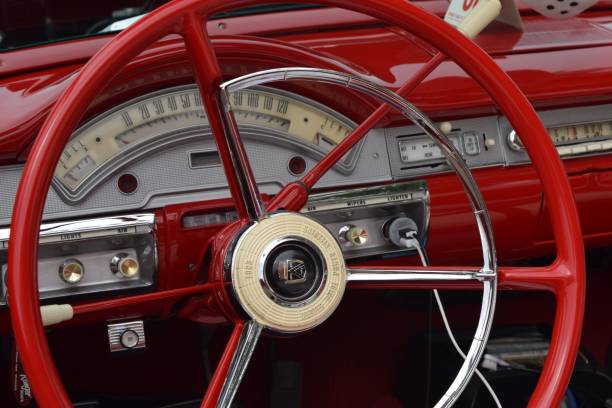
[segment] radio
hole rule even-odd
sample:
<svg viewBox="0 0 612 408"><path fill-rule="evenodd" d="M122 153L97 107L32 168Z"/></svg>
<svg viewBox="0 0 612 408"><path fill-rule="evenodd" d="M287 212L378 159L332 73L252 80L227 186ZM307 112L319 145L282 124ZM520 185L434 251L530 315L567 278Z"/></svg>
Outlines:
<svg viewBox="0 0 612 408"><path fill-rule="evenodd" d="M612 150L612 104L582 107L544 111L537 112L547 130L548 134L555 146L560 157L566 159L591 155L610 154ZM505 118L500 118L500 132L505 138L507 164L517 164L527 162L529 158L520 137L512 128Z"/></svg>
<svg viewBox="0 0 612 408"><path fill-rule="evenodd" d="M608 151L612 151L612 120L597 122L589 122L580 124L552 127L546 128L551 139L557 148L558 154L563 157L603 152ZM525 149L517 133L513 129L508 135L508 143L510 147L516 151L524 151Z"/></svg>

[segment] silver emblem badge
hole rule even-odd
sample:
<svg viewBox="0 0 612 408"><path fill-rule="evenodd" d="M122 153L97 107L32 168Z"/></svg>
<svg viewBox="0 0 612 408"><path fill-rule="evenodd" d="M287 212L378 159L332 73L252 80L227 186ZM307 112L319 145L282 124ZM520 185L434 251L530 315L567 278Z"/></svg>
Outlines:
<svg viewBox="0 0 612 408"><path fill-rule="evenodd" d="M297 259L287 259L289 260L284 260L279 263L277 272L278 274L278 278L286 284L295 284L304 283L306 280L306 266L304 261Z"/></svg>

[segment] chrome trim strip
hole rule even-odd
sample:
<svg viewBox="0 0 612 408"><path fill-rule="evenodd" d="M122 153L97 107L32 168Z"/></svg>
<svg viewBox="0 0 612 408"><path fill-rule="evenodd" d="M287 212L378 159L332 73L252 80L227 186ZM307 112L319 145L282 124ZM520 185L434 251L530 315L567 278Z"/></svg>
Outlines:
<svg viewBox="0 0 612 408"><path fill-rule="evenodd" d="M369 206L394 205L399 202L406 203L416 203L423 202L429 209L429 193L426 182L421 181L411 181L407 182L400 182L385 186L360 188L313 194L309 199L307 203L299 212L308 214L325 211L354 208L363 208Z"/></svg>
<svg viewBox="0 0 612 408"><path fill-rule="evenodd" d="M152 233L155 228L155 216L152 212L139 214L98 218L41 224L40 228L39 243L42 244L58 242L76 241L86 239L128 234ZM4 228L0 230L0 250L7 249L10 235L10 228Z"/></svg>
<svg viewBox="0 0 612 408"><path fill-rule="evenodd" d="M216 407L221 408L230 407L253 353L263 328L261 325L251 320L245 323L239 339L237 348L234 354L226 377L217 402Z"/></svg>

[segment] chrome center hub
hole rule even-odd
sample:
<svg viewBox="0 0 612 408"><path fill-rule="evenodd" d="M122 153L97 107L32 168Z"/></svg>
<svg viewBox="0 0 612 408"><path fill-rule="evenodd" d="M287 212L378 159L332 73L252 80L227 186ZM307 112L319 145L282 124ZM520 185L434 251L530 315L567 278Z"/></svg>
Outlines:
<svg viewBox="0 0 612 408"><path fill-rule="evenodd" d="M342 298L346 284L346 272L341 249L335 238L325 227L308 217L297 213L278 213L251 225L240 237L233 252L231 271L232 284L239 303L251 318L268 329L287 333L304 331L317 326L333 313Z"/></svg>

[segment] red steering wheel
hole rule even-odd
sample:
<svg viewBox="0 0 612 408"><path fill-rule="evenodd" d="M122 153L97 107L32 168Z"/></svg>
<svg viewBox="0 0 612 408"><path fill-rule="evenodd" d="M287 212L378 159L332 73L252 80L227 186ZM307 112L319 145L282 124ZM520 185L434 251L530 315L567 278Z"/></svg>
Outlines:
<svg viewBox="0 0 612 408"><path fill-rule="evenodd" d="M36 399L42 407L67 407L71 405L51 357L41 321L37 287L38 236L45 200L56 164L68 139L92 100L125 65L153 42L168 34L177 33L184 36L224 167L238 213L243 221L256 219L262 211L257 187L240 140L231 136L237 134L224 116L220 93L221 73L204 24L210 16L231 8L250 6L261 2L256 0L176 0L154 11L114 38L84 66L58 101L44 124L27 160L14 207L9 250L9 276L10 310L17 345ZM539 381L530 401L529 407L551 407L559 405L569 381L578 349L583 317L585 290L584 250L577 211L564 169L553 144L535 112L519 89L488 55L467 38L437 17L403 0L361 0L319 0L320 4L340 7L363 13L402 28L430 43L441 52L426 64L399 92L404 96L418 85L446 55L460 66L484 88L501 109L521 138L539 175L550 211L557 249L557 259L547 267L519 268L498 268L499 285L503 288L548 290L556 295L556 317L549 351ZM297 183L287 185L268 206L269 213L280 208L296 212L304 203L312 186L382 115L388 107L382 106ZM211 407L216 405L235 352L238 347L250 347L239 338L249 334L245 323L236 317L234 330L208 389L202 406ZM191 293L210 289L210 285L201 285ZM228 315L236 315L226 303ZM223 267L217 262L213 269L218 270ZM270 3L284 0L265 0Z"/></svg>

